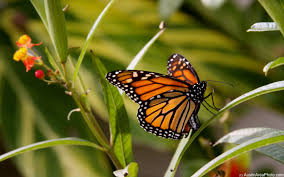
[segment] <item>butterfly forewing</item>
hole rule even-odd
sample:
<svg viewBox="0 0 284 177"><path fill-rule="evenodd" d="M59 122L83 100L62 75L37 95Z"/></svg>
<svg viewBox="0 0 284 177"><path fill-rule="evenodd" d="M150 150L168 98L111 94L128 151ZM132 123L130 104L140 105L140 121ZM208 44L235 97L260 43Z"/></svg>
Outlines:
<svg viewBox="0 0 284 177"><path fill-rule="evenodd" d="M174 77L178 79L186 82L190 84L191 85L193 85L200 82L199 78L195 70L188 60L183 57L182 55L178 54L174 54L169 57L168 62L167 71L168 69L168 75Z"/></svg>
<svg viewBox="0 0 284 177"><path fill-rule="evenodd" d="M183 92L189 92L188 84L184 82L168 76L161 74L152 72L133 70L124 70L122 71L116 71L110 72L106 75L106 79L112 84L118 87L124 91L132 100L140 104L144 101L148 100L153 97L171 90L177 90Z"/></svg>

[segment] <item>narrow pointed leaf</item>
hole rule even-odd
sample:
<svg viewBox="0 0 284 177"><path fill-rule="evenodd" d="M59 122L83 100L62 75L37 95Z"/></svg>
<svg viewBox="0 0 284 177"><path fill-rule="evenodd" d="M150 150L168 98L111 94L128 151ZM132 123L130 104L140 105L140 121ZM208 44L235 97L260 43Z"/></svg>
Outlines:
<svg viewBox="0 0 284 177"><path fill-rule="evenodd" d="M48 24L46 14L45 12L44 1L40 0L30 0L30 1L36 10L40 17L47 30L48 30Z"/></svg>
<svg viewBox="0 0 284 177"><path fill-rule="evenodd" d="M160 30L150 41L148 41L145 45L137 54L132 60L130 64L128 65L127 70L133 70L135 67L145 54L152 45L164 31L166 29L165 25L166 24L162 21L159 26ZM119 89L119 93L122 94L123 92L123 91Z"/></svg>
<svg viewBox="0 0 284 177"><path fill-rule="evenodd" d="M160 29L160 31L147 43L146 44L138 53L132 60L130 64L128 65L127 70L133 70L137 64L142 58L144 55L148 50L151 46L158 38L164 31L166 29L165 26L164 22L161 22L159 27Z"/></svg>
<svg viewBox="0 0 284 177"><path fill-rule="evenodd" d="M270 62L266 65L265 66L263 69L263 71L265 74L266 76L269 70L282 65L284 64L284 57L281 57L275 60Z"/></svg>
<svg viewBox="0 0 284 177"><path fill-rule="evenodd" d="M284 12L283 14L284 6L283 7L284 2L281 0L276 0L270 1L272 0L258 0L260 3L264 8L273 20L275 22L276 22L283 36L284 34Z"/></svg>
<svg viewBox="0 0 284 177"><path fill-rule="evenodd" d="M132 177L137 177L138 173L138 165L136 162L132 162L123 169L117 170L112 173L117 177L125 177L123 176Z"/></svg>
<svg viewBox="0 0 284 177"><path fill-rule="evenodd" d="M278 26L275 22L259 22L254 24L250 27L251 28L246 31L248 32L256 32L271 31L278 31L280 30Z"/></svg>
<svg viewBox="0 0 284 177"><path fill-rule="evenodd" d="M177 167L176 165L178 164L181 159L183 154L186 151L183 151L187 148L185 148L187 144L190 139L192 131L193 130L191 130L187 138L183 138L180 142L176 151L165 174L164 177L171 177L175 175Z"/></svg>
<svg viewBox="0 0 284 177"><path fill-rule="evenodd" d="M229 133L218 140L215 144L216 145L222 143L229 143L240 144L245 142L253 138L262 137L260 136L265 136L265 135L279 130L268 128L262 128L258 127L260 128L247 128L234 131ZM283 143L281 144L275 144L263 147L255 150L256 151L263 154L268 156L278 161L283 164L284 164L284 145Z"/></svg>
<svg viewBox="0 0 284 177"><path fill-rule="evenodd" d="M95 64L95 69L98 73L101 83L103 91L109 114L109 119L111 138L111 144L113 145L114 151L122 166L122 167L126 167L129 163L133 161L132 147L130 130L129 126L129 122L126 110L124 106L123 100L117 89L113 86L109 84L105 78L107 72L104 66L100 60L93 55L93 60Z"/></svg>
<svg viewBox="0 0 284 177"><path fill-rule="evenodd" d="M48 29L51 40L55 48L57 55L62 63L65 63L67 59L67 51L68 45L66 27L64 14L62 10L62 8L61 1L55 0L44 0L45 10L47 20L48 24Z"/></svg>
<svg viewBox="0 0 284 177"><path fill-rule="evenodd" d="M284 131L278 130L280 131L275 131L271 133L265 135L258 138L254 138L239 145L229 150L212 160L201 168L195 173L191 176L194 177L198 177L203 176L207 173L223 163L235 157L240 155L245 152L248 152L255 149L269 145L281 142L284 142Z"/></svg>
<svg viewBox="0 0 284 177"><path fill-rule="evenodd" d="M134 162L131 162L128 166L128 176L131 177L137 177L138 175L138 163Z"/></svg>
<svg viewBox="0 0 284 177"><path fill-rule="evenodd" d="M103 150L103 148L102 148L96 144L93 143L89 141L77 138L63 138L59 139L56 139L44 141L36 143L21 147L17 149L11 151L0 156L0 162L15 156L23 153L31 151L45 148L52 147L60 145L74 145L87 146L95 148L101 150Z"/></svg>
<svg viewBox="0 0 284 177"><path fill-rule="evenodd" d="M98 17L94 23L90 31L89 32L82 49L77 62L73 75L73 83L75 83L76 78L78 74L80 66L83 60L89 44L91 41L94 35L94 33L101 21L104 16L113 3L114 1L115 0L111 0L104 9Z"/></svg>

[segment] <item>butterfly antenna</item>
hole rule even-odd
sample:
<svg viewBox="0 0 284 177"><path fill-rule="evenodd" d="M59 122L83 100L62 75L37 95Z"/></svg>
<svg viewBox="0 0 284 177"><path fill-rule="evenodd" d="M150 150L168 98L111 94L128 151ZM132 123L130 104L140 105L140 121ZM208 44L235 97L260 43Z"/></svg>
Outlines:
<svg viewBox="0 0 284 177"><path fill-rule="evenodd" d="M206 109L207 111L214 115L217 115L211 111L210 112L210 108L209 110L203 103L201 103Z"/></svg>
<svg viewBox="0 0 284 177"><path fill-rule="evenodd" d="M219 81L211 80L204 80L207 82L212 82L221 83L227 85L228 85L234 88L234 85L232 83L228 82Z"/></svg>

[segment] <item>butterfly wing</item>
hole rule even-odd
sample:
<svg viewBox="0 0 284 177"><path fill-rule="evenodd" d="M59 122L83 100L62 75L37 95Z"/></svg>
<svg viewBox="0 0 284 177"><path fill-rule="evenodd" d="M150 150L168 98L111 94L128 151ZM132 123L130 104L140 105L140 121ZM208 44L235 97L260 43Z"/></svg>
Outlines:
<svg viewBox="0 0 284 177"><path fill-rule="evenodd" d="M168 75L178 79L186 82L190 84L191 85L193 85L200 82L199 78L195 70L188 60L183 57L182 55L178 54L174 54L169 57L168 62L167 71L168 69Z"/></svg>
<svg viewBox="0 0 284 177"><path fill-rule="evenodd" d="M167 92L157 95L149 100L146 101L141 104L137 116L140 124L146 131L165 138L176 139L181 139L183 136L188 134L191 124L188 123L192 117L195 117L197 112L195 112L197 105L191 100L189 98L184 92L176 91L177 90L172 90Z"/></svg>
<svg viewBox="0 0 284 177"><path fill-rule="evenodd" d="M106 79L112 84L118 87L124 91L132 100L140 104L145 101L149 100L149 99L166 92L171 90L175 90L183 92L189 92L188 84L186 82L180 81L172 77L165 75L157 73L144 71L132 70L125 70L121 71L116 71L110 72L106 75Z"/></svg>

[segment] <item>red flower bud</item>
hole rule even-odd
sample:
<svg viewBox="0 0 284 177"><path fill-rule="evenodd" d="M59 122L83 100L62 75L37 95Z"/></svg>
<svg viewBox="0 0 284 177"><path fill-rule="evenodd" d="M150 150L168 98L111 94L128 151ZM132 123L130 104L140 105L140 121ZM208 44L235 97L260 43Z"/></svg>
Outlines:
<svg viewBox="0 0 284 177"><path fill-rule="evenodd" d="M44 72L40 69L35 72L35 77L39 79L43 79L45 76Z"/></svg>

